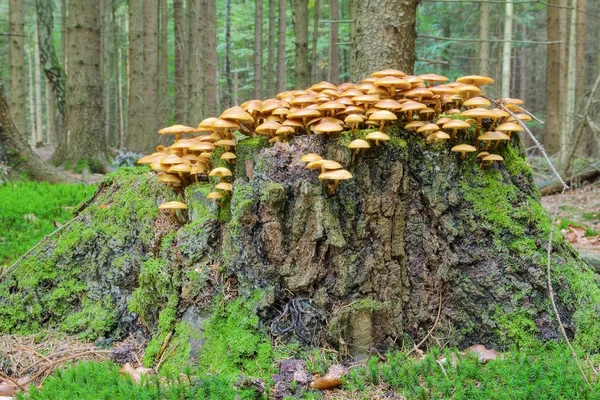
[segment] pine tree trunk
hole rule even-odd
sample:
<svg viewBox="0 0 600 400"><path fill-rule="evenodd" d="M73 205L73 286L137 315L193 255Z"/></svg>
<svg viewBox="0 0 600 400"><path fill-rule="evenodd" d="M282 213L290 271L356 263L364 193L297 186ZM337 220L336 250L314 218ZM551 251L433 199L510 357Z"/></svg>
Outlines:
<svg viewBox="0 0 600 400"><path fill-rule="evenodd" d="M188 0L188 7L187 14L189 26L188 49L188 61L187 65L188 69L188 119L187 124L193 125L199 123L202 119L203 95L202 91L203 87L204 72L203 68L204 64L202 60L204 56L203 52L202 39L204 35L204 27L201 21L203 10L201 0Z"/></svg>
<svg viewBox="0 0 600 400"><path fill-rule="evenodd" d="M36 123L35 138L34 142L36 147L41 147L44 145L43 132L42 89L41 66L38 28L37 19L34 15L33 19L34 23L34 37L33 35L34 48L35 94L35 109Z"/></svg>
<svg viewBox="0 0 600 400"><path fill-rule="evenodd" d="M55 49L53 38L54 21L53 16L53 2L41 0L36 0L36 11L38 31L38 38L40 49L40 56L42 65L47 79L53 92L57 110L58 110L58 121L57 128L60 136L62 132L64 117L65 92L66 78L65 73L61 65ZM64 53L65 48L61 49ZM67 1L63 0L63 4Z"/></svg>
<svg viewBox="0 0 600 400"><path fill-rule="evenodd" d="M585 56L586 44L587 0L579 0L577 3L577 34L576 73L577 84L575 98L578 103L585 97L586 81L586 54Z"/></svg>
<svg viewBox="0 0 600 400"><path fill-rule="evenodd" d="M510 97L511 80L512 52L512 43L513 17L513 5L512 0L506 0L504 20L504 35L502 65L502 84L501 95L505 98Z"/></svg>
<svg viewBox="0 0 600 400"><path fill-rule="evenodd" d="M144 98L145 92L144 87L148 81L144 58L144 0L130 0L129 5L129 52L128 87L127 126L123 139L124 145L128 150L135 151L146 151L148 145L153 142L149 138L150 136L155 137L156 132L144 132L146 126L145 121L147 113L146 103L149 99Z"/></svg>
<svg viewBox="0 0 600 400"><path fill-rule="evenodd" d="M104 135L102 101L102 72L100 68L102 55L100 51L100 10L99 3L93 0L77 1L71 0L69 4L67 29L69 40L67 51L67 63L78 68L70 68L66 89L65 120L65 133L53 157L54 162L59 164L68 161L75 163L83 159L87 159L91 165L107 160L107 149Z"/></svg>
<svg viewBox="0 0 600 400"><path fill-rule="evenodd" d="M285 90L286 86L286 0L278 0L279 4L278 19L278 27L277 56L277 92L281 92Z"/></svg>
<svg viewBox="0 0 600 400"><path fill-rule="evenodd" d="M296 0L292 2L292 12L295 40L295 87L298 89L306 89L309 85L308 31L308 0Z"/></svg>
<svg viewBox="0 0 600 400"><path fill-rule="evenodd" d="M144 69L145 67L143 98L145 114L142 136L142 147L136 150L150 152L155 146L152 138L155 138L158 130L162 128L158 121L158 114L159 108L157 100L158 98L158 90L159 48L158 41L159 7L158 0L144 1L143 33Z"/></svg>
<svg viewBox="0 0 600 400"><path fill-rule="evenodd" d="M265 82L266 88L265 94L267 98L271 98L275 96L275 43L276 21L275 14L276 0L269 0L268 26L267 63L267 74Z"/></svg>
<svg viewBox="0 0 600 400"><path fill-rule="evenodd" d="M564 176L569 172L570 161L568 157L571 153L571 147L574 146L573 134L576 118L575 114L577 82L576 70L577 54L577 0L571 0L570 5L572 8L570 11L567 56L566 86L564 116L561 138L561 166Z"/></svg>
<svg viewBox="0 0 600 400"><path fill-rule="evenodd" d="M490 42L488 41L489 37L490 23L490 5L488 0L483 0L479 6L479 39L481 40L479 50L479 73L483 76L490 76Z"/></svg>
<svg viewBox="0 0 600 400"><path fill-rule="evenodd" d="M329 75L328 80L332 83L338 85L340 82L339 78L340 76L339 49L339 23L334 22L329 24L330 28L329 60ZM340 20L339 5L339 0L330 0L330 20Z"/></svg>
<svg viewBox="0 0 600 400"><path fill-rule="evenodd" d="M119 21L116 16L116 9L117 7L116 0L111 0L111 15L113 31L112 35L113 43L113 69L114 89L112 95L114 99L115 131L114 145L117 149L121 149L121 139L123 130L122 105L122 91L121 80L122 68L121 59L122 55L119 37L120 33Z"/></svg>
<svg viewBox="0 0 600 400"><path fill-rule="evenodd" d="M255 3L254 30L254 98L258 99L262 99L262 87L263 83L262 79L263 51L263 0L256 0Z"/></svg>
<svg viewBox="0 0 600 400"><path fill-rule="evenodd" d="M216 0L203 0L204 41L203 51L204 55L202 59L204 75L203 84L203 116L212 116L217 115L219 109L218 102L217 71L217 21Z"/></svg>
<svg viewBox="0 0 600 400"><path fill-rule="evenodd" d="M10 60L9 81L10 107L11 112L15 125L19 131L25 134L27 130L25 111L26 107L26 96L25 67L25 44L23 14L23 0L9 0L9 31L14 35L9 37L9 56Z"/></svg>
<svg viewBox="0 0 600 400"><path fill-rule="evenodd" d="M318 50L319 21L320 17L320 0L315 0L313 11L313 25L311 53L311 82L317 82L318 80L317 76Z"/></svg>
<svg viewBox="0 0 600 400"><path fill-rule="evenodd" d="M159 53L160 57L159 62L159 77L158 81L159 85L158 104L158 123L159 129L168 125L169 104L168 91L169 86L168 73L168 20L169 12L167 0L160 0L160 42Z"/></svg>
<svg viewBox="0 0 600 400"><path fill-rule="evenodd" d="M47 120L46 124L47 130L47 143L52 146L56 146L58 142L56 132L57 132L56 119L55 103L54 96L50 82L45 79L46 85L45 95L46 99L46 112Z"/></svg>
<svg viewBox="0 0 600 400"><path fill-rule="evenodd" d="M183 0L173 0L173 7L174 40L175 46L175 109L174 122L177 124L183 124L185 121L185 111L186 103L185 99L187 95L187 91L185 87L185 78L184 35L185 31L184 27L183 6Z"/></svg>
<svg viewBox="0 0 600 400"><path fill-rule="evenodd" d="M558 43L551 43L546 46L547 50L546 69L546 110L545 133L543 143L546 150L549 154L556 154L560 149L561 123L561 69L562 64L561 55L561 45ZM561 41L559 22L560 8L552 6L547 6L547 40L551 42ZM558 5L560 0L549 0L549 5Z"/></svg>
<svg viewBox="0 0 600 400"><path fill-rule="evenodd" d="M417 0L362 0L357 2L356 29L352 54L351 81L358 81L365 78L373 71L389 68L399 69L408 74L412 74L416 57L415 47L416 33L416 14Z"/></svg>
<svg viewBox="0 0 600 400"><path fill-rule="evenodd" d="M67 43L67 14L68 0L60 0L61 6L61 63L63 67L65 74L67 70L66 49Z"/></svg>
<svg viewBox="0 0 600 400"><path fill-rule="evenodd" d="M233 89L231 69L231 0L226 0L225 7L225 76L227 84L226 87L226 91L224 104L227 109L232 106Z"/></svg>

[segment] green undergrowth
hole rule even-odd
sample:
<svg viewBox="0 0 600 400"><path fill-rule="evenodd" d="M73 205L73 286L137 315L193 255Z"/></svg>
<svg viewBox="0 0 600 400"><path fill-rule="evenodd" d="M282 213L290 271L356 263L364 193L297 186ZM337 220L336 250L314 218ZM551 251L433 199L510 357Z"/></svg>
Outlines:
<svg viewBox="0 0 600 400"><path fill-rule="evenodd" d="M590 390L579 372L575 361L566 345L562 344L532 342L531 346L506 352L503 360L491 360L484 364L474 356L457 357L455 352L434 349L425 355L423 359L406 358L403 353L388 353L386 362L381 362L375 357L369 360L365 366L352 369L343 386L344 390L352 391L354 398L362 399L361 393L367 393L375 386L386 385L397 394L409 399L434 399L451 398L456 400L465 399L600 399L600 385L595 381Z"/></svg>
<svg viewBox="0 0 600 400"><path fill-rule="evenodd" d="M95 189L93 185L73 184L51 184L44 182L34 182L22 181L0 185L0 225L2 229L0 233L0 266L9 265L37 243L41 238L57 229L57 227L71 219L76 206L91 196Z"/></svg>

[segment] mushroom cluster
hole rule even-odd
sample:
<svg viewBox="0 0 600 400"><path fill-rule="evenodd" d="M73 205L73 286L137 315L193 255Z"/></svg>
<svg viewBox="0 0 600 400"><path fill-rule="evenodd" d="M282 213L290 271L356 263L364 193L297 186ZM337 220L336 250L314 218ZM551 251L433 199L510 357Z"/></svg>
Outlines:
<svg viewBox="0 0 600 400"><path fill-rule="evenodd" d="M492 153L503 142L510 140L511 133L524 130L506 111L491 107L491 102L484 97L480 87L494 83L492 78L480 76L463 76L450 83L447 77L435 74L411 76L393 68L375 72L359 83L345 83L338 85L323 81L303 90L284 91L267 100L252 100L226 110L218 118L212 117L201 121L197 128L177 125L163 129L158 133L175 135L175 142L169 147L158 146L156 152L139 160L139 164L147 164L159 174L159 180L176 188L182 188L193 182L210 177L218 178L213 191L207 197L218 201L232 194L232 171L225 167L212 168L213 150L222 148L220 159L231 165L235 164L236 131L248 136L267 136L270 142L286 141L297 135L310 134L336 136L347 130L352 136L358 129L375 129L363 139L356 138L348 144L354 156L391 139L384 131L391 123L403 125L405 129L423 137L427 144L452 143L451 151L460 154L460 159L465 159L468 153L479 151L480 165L485 167L503 159L500 155ZM341 181L353 176L334 160L323 160L319 155L309 154L301 159L307 163L307 168L320 170L319 179L329 183L329 192L333 193ZM523 104L519 99L502 99L510 110L521 112L515 105ZM527 114L517 114L518 118L524 121L531 120Z"/></svg>

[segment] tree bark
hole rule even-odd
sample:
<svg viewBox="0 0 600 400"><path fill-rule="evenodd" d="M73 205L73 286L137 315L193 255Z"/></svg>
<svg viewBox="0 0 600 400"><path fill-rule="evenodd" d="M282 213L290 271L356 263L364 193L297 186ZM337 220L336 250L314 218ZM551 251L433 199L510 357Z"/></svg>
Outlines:
<svg viewBox="0 0 600 400"><path fill-rule="evenodd" d="M148 144L153 142L150 137L154 138L154 132L144 133L145 121L147 111L146 106L146 101L155 101L144 98L145 93L144 89L147 79L144 58L144 0L130 0L129 5L129 56L128 85L127 128L124 134L124 144L127 149L134 151L146 151Z"/></svg>
<svg viewBox="0 0 600 400"><path fill-rule="evenodd" d="M153 140L156 136L158 130L162 128L158 121L158 116L159 106L157 101L159 85L158 84L159 77L158 73L159 65L159 48L158 41L159 7L158 0L145 0L144 5L143 29L144 63L145 72L144 79L144 107L145 111L144 124L144 128L141 139L143 142L141 147L135 150L149 152L154 149Z"/></svg>
<svg viewBox="0 0 600 400"><path fill-rule="evenodd" d="M37 18L34 15L33 19L34 23L34 34L33 38L34 46L34 63L35 95L35 113L36 121L35 138L34 142L36 147L40 147L44 146L43 119L42 87L40 52Z"/></svg>
<svg viewBox="0 0 600 400"><path fill-rule="evenodd" d="M285 90L286 86L286 0L279 0L278 23L277 60L277 92L281 92Z"/></svg>
<svg viewBox="0 0 600 400"><path fill-rule="evenodd" d="M66 131L57 150L53 156L53 161L58 164L68 161L75 163L82 159L87 159L90 163L103 162L107 159L107 149L104 135L102 101L102 72L100 68L102 55L100 51L100 11L99 2L92 0L85 1L69 1L68 24L67 30L69 39L69 45L67 49L67 63L74 67L70 70L66 88L65 121Z"/></svg>
<svg viewBox="0 0 600 400"><path fill-rule="evenodd" d="M562 64L561 55L561 44L557 43L552 43L547 45L546 62L546 88L545 92L546 102L546 110L545 133L543 143L546 150L549 154L556 154L560 149L561 123L561 98L562 94L561 89L561 68ZM551 42L561 41L561 32L559 26L559 20L560 8L552 6L547 6L547 40ZM549 0L549 5L559 5L559 0Z"/></svg>
<svg viewBox="0 0 600 400"><path fill-rule="evenodd" d="M31 146L35 149L36 131L35 104L34 77L34 59L33 52L30 47L27 52L28 70L28 92L29 114L29 121L30 125L28 134L26 134L26 138Z"/></svg>
<svg viewBox="0 0 600 400"><path fill-rule="evenodd" d="M329 24L330 28L329 61L329 72L328 81L336 85L340 83L339 76L340 78L339 44L338 46L339 38L339 23L334 22ZM330 20L340 20L339 4L339 0L329 0L330 10Z"/></svg>
<svg viewBox="0 0 600 400"><path fill-rule="evenodd" d="M173 18L174 32L175 54L175 109L174 122L178 124L183 124L185 121L185 108L187 92L185 85L185 75L184 36L183 0L173 0Z"/></svg>
<svg viewBox="0 0 600 400"><path fill-rule="evenodd" d="M298 89L303 89L309 86L308 32L308 0L296 0L292 2L292 13L295 38L295 87Z"/></svg>
<svg viewBox="0 0 600 400"><path fill-rule="evenodd" d="M254 30L254 99L262 99L262 87L263 83L262 79L263 51L263 0L256 0L255 3Z"/></svg>
<svg viewBox="0 0 600 400"><path fill-rule="evenodd" d="M267 74L265 82L266 85L265 92L267 98L271 98L275 96L275 43L276 21L275 15L276 4L276 0L269 0L268 26L267 63Z"/></svg>
<svg viewBox="0 0 600 400"><path fill-rule="evenodd" d="M158 127L166 127L168 123L169 98L168 95L169 82L168 75L168 17L169 15L168 0L160 0L160 30L159 53L160 57L159 62L159 78L158 113Z"/></svg>
<svg viewBox="0 0 600 400"><path fill-rule="evenodd" d="M513 5L512 0L506 0L504 20L504 36L502 64L502 84L501 95L505 98L510 97L511 81L512 46L513 14Z"/></svg>
<svg viewBox="0 0 600 400"><path fill-rule="evenodd" d="M67 66L66 57L67 35L67 28L66 30L67 22L67 14L68 0L60 0L61 6L61 63L63 67L66 76ZM66 82L65 85L66 87Z"/></svg>
<svg viewBox="0 0 600 400"><path fill-rule="evenodd" d="M77 181L73 178L63 174L50 165L45 162L32 150L14 124L11 117L9 107L3 91L2 85L0 85L0 162L9 166L16 176L23 173L32 179L40 181L47 181L52 183L67 182L75 182Z"/></svg>
<svg viewBox="0 0 600 400"><path fill-rule="evenodd" d="M490 42L488 41L489 37L490 23L490 6L489 1L483 0L479 6L479 37L481 41L479 49L479 73L483 76L490 76Z"/></svg>
<svg viewBox="0 0 600 400"><path fill-rule="evenodd" d="M58 112L58 123L57 128L59 133L62 131L64 116L65 94L66 77L56 52L53 39L54 20L53 19L53 1L36 0L36 11L41 62L47 79L53 92ZM65 48L61 49L64 53Z"/></svg>
<svg viewBox="0 0 600 400"><path fill-rule="evenodd" d="M358 81L367 77L373 71L389 68L399 69L408 74L412 74L416 57L415 45L416 35L416 10L418 2L414 0L362 0L357 2L356 28L351 61L351 81Z"/></svg>
<svg viewBox="0 0 600 400"><path fill-rule="evenodd" d="M233 88L232 78L231 71L231 0L226 0L225 5L225 76L227 85L226 86L226 95L223 97L225 98L224 105L228 108L232 106Z"/></svg>
<svg viewBox="0 0 600 400"><path fill-rule="evenodd" d="M25 62L25 50L24 46L25 42L24 32L23 11L23 0L9 0L9 31L14 35L9 37L9 54L10 62L9 79L10 109L15 124L18 130L24 134L27 132L26 118L25 114L26 104L26 95L25 70L24 66Z"/></svg>
<svg viewBox="0 0 600 400"><path fill-rule="evenodd" d="M122 55L119 37L120 33L119 21L116 16L117 0L111 0L111 14L113 33L112 32L113 46L113 61L114 89L113 93L114 101L115 131L114 146L119 149L122 147L121 140L123 129L122 98L121 73L122 75L121 59Z"/></svg>
<svg viewBox="0 0 600 400"><path fill-rule="evenodd" d="M317 72L318 56L318 40L319 30L320 8L320 0L315 0L313 11L313 30L312 34L311 67L311 82L318 82Z"/></svg>
<svg viewBox="0 0 600 400"><path fill-rule="evenodd" d="M203 117L217 115L219 109L218 100L217 73L217 21L216 0L203 0L204 36L204 57L202 57L204 74L203 85L203 94L204 98L203 107Z"/></svg>
<svg viewBox="0 0 600 400"><path fill-rule="evenodd" d="M567 68L566 72L567 78L566 83L565 104L561 138L561 169L566 172L570 163L569 156L571 147L576 145L573 140L573 135L576 117L575 112L576 107L577 73L576 67L577 47L577 0L571 0L570 4L572 8L570 11L568 43L567 50Z"/></svg>
<svg viewBox="0 0 600 400"><path fill-rule="evenodd" d="M579 0L577 3L578 12L577 13L577 38L576 67L576 74L577 84L575 98L577 102L579 102L584 99L586 86L586 71L585 67L586 61L586 57L585 53L586 45L587 0Z"/></svg>
<svg viewBox="0 0 600 400"><path fill-rule="evenodd" d="M189 26L188 49L188 61L187 65L188 69L188 120L187 124L196 124L202 119L203 95L202 91L203 87L204 73L203 52L202 39L204 35L204 27L201 21L203 10L201 0L188 0L188 7L187 14Z"/></svg>
<svg viewBox="0 0 600 400"><path fill-rule="evenodd" d="M47 143L52 146L56 146L58 143L56 132L57 127L54 94L52 90L50 82L47 80L45 80L46 88L45 92L46 102L46 112L47 120L46 124L47 132Z"/></svg>

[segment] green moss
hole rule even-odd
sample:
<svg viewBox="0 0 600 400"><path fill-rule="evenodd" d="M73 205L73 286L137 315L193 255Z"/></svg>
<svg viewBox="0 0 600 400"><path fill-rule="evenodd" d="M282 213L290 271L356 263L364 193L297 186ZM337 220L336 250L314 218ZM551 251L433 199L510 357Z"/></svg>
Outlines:
<svg viewBox="0 0 600 400"><path fill-rule="evenodd" d="M262 203L266 204L271 205L277 204L283 202L286 198L286 193L285 188L282 184L273 182L269 182L264 188L260 199Z"/></svg>
<svg viewBox="0 0 600 400"><path fill-rule="evenodd" d="M268 138L264 136L253 137L247 138L238 142L236 148L236 153L235 176L238 180L240 178L248 180L246 172L246 160L253 160L255 163L254 168L255 172L258 168L256 157L261 149L269 146Z"/></svg>
<svg viewBox="0 0 600 400"><path fill-rule="evenodd" d="M157 357L164 342L167 337L174 328L176 321L176 312L174 306L164 308L160 313L156 330L148 344L144 353L143 362L146 367L151 367L158 361Z"/></svg>
<svg viewBox="0 0 600 400"><path fill-rule="evenodd" d="M200 351L200 358L199 365L201 373L206 372L219 373L232 378L243 372L246 376L259 377L269 380L274 372L273 349L269 339L259 326L259 318L256 312L257 307L263 295L259 292L255 292L252 298L238 298L224 306L217 300L217 307L211 319L207 322L203 335L205 341Z"/></svg>
<svg viewBox="0 0 600 400"><path fill-rule="evenodd" d="M495 314L495 320L499 337L501 338L506 345L512 345L516 348L530 347L531 346L537 344L537 336L539 331L535 323L527 313L525 309L515 310L517 311L507 312L497 308Z"/></svg>
<svg viewBox="0 0 600 400"><path fill-rule="evenodd" d="M201 335L199 330L193 330L191 326L185 322L177 322L174 327L174 333L165 352L164 360L159 371L162 375L173 376L178 376L185 367L193 367L190 363L191 353L191 348L190 339L199 340Z"/></svg>
<svg viewBox="0 0 600 400"><path fill-rule="evenodd" d="M232 237L236 237L243 218L256 201L253 186L250 184L238 182L233 192L230 205L231 209L231 219L228 225L229 230Z"/></svg>
<svg viewBox="0 0 600 400"><path fill-rule="evenodd" d="M86 299L83 302L83 308L77 312L71 313L60 323L59 328L62 331L68 333L76 333L80 339L95 339L111 332L115 327L117 314L110 298L106 298L101 300L93 302L92 300Z"/></svg>
<svg viewBox="0 0 600 400"><path fill-rule="evenodd" d="M507 145L503 145L503 148L500 152L504 159L504 164L509 172L512 176L521 175L531 176L532 172L531 166L527 161L520 153L517 147L510 143Z"/></svg>

